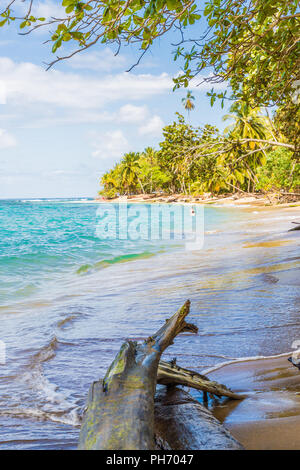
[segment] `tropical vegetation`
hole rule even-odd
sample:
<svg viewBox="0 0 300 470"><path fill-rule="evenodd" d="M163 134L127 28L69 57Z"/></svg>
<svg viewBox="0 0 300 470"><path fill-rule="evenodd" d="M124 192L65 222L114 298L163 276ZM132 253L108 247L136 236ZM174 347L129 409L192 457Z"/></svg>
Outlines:
<svg viewBox="0 0 300 470"><path fill-rule="evenodd" d="M184 116L178 113L174 122L163 128L163 138L158 149L148 148L141 152L126 153L116 165L102 177L101 184L103 188L99 193L109 198L124 194L137 194L158 192L191 194L195 196L207 193L258 192L277 191L294 192L300 190L300 164L292 145L288 143L286 138L281 132L276 120L272 120L268 114L264 114L259 108L253 108L242 102L235 102L231 107L230 114L224 116L224 121L232 121L222 133L215 127L208 124L202 127L194 127L185 121Z"/></svg>

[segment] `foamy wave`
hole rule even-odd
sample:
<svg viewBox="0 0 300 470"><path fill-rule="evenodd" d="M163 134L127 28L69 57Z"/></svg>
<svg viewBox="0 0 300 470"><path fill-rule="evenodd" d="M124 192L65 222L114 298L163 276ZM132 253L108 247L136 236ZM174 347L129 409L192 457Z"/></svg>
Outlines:
<svg viewBox="0 0 300 470"><path fill-rule="evenodd" d="M25 382L27 386L36 391L40 395L42 399L49 403L56 404L64 407L69 406L65 396L62 393L58 392L58 386L55 384L50 382L49 380L43 373L41 366L24 373L21 380Z"/></svg>
<svg viewBox="0 0 300 470"><path fill-rule="evenodd" d="M223 362L216 365L210 368L206 369L202 371L202 374L206 375L211 373L224 367L232 364L246 362L263 360L274 359L287 356L292 354L292 352L287 352L281 354L269 356L254 356L239 358L232 360Z"/></svg>
<svg viewBox="0 0 300 470"><path fill-rule="evenodd" d="M284 215L277 217L270 217L265 220L268 221L282 221L282 220L286 221L290 220L294 220L300 217L298 216L300 215L288 215L285 213Z"/></svg>
<svg viewBox="0 0 300 470"><path fill-rule="evenodd" d="M42 202L45 200L41 199L24 199L20 201L23 203L30 202Z"/></svg>
<svg viewBox="0 0 300 470"><path fill-rule="evenodd" d="M50 382L43 372L43 363L48 361L54 357L58 342L57 338L54 336L48 344L42 348L34 355L32 357L24 373L18 379L25 382L27 386L36 391L41 395L44 400L51 403L55 403L69 408L69 404L63 394L58 392L58 386Z"/></svg>
<svg viewBox="0 0 300 470"><path fill-rule="evenodd" d="M70 402L67 395L61 391L57 385L53 383L44 375L43 364L51 359L55 357L58 341L55 335L49 342L35 354L31 358L24 372L18 377L18 381L23 384L31 390L30 395L33 395L34 407L29 407L17 406L12 409L1 410L0 415L8 415L22 418L27 417L44 420L48 420L76 426L80 424L80 418L75 404Z"/></svg>
<svg viewBox="0 0 300 470"><path fill-rule="evenodd" d="M16 418L33 418L38 420L47 421L51 421L59 423L66 424L74 426L80 426L81 420L80 416L77 410L73 409L68 412L50 412L37 408L31 408L15 407L17 408L7 409L0 411L0 416L8 416Z"/></svg>
<svg viewBox="0 0 300 470"><path fill-rule="evenodd" d="M58 341L56 337L54 336L46 346L45 346L33 356L31 364L31 367L38 363L45 362L51 359L55 356L55 350L57 349Z"/></svg>
<svg viewBox="0 0 300 470"><path fill-rule="evenodd" d="M19 201L23 203L32 202L44 202L46 203L51 202L56 204L59 203L67 203L65 204L72 203L96 203L97 201L90 199L85 198L81 199L77 199L61 198L55 199L57 198L49 198L45 199L37 198L29 198L27 199L22 199Z"/></svg>
<svg viewBox="0 0 300 470"><path fill-rule="evenodd" d="M99 202L92 200L80 200L76 201L60 201L60 203L63 202L66 204L96 204Z"/></svg>

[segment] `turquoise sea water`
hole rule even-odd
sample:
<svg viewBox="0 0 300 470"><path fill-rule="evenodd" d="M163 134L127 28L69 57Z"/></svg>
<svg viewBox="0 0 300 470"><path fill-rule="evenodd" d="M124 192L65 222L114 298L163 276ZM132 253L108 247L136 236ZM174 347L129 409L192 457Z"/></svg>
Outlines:
<svg viewBox="0 0 300 470"><path fill-rule="evenodd" d="M153 240L143 232L136 240L131 236L121 239L108 234L107 239L99 236L99 226L104 224L106 206L95 204L88 200L70 200L0 200L0 304L4 305L12 301L24 299L41 293L43 289L49 290L53 285L56 290L58 282L70 280L74 277L102 269L111 265L148 257L171 248L179 248L184 243L180 234L176 238L176 219L174 228L175 236L160 234L161 240ZM140 216L143 227L148 224L148 211ZM136 212L137 205L130 205L127 212ZM166 232L172 228L167 223ZM188 213L191 209L187 207L183 209ZM223 215L219 214L217 218L221 220ZM119 218L116 218L116 225L119 225ZM149 204L143 208L151 209ZM159 219L160 226L164 223ZM102 214L97 213L101 208Z"/></svg>
<svg viewBox="0 0 300 470"><path fill-rule="evenodd" d="M163 244L158 244L138 242L133 243L129 240L102 240L96 234L96 228L98 220L97 213L98 204L78 204L82 201L63 200L53 201L32 200L16 201L0 201L0 301L2 305L18 299L25 299L40 292L65 278L70 279L77 274L83 274L116 263L149 256L164 248Z"/></svg>
<svg viewBox="0 0 300 470"><path fill-rule="evenodd" d="M152 334L189 297L192 302L190 320L200 328L197 336L183 336L166 352L166 358L177 356L177 363L200 371L221 362L240 357L278 354L290 350L292 341L300 337L299 302L299 232L287 232L291 221L298 217L297 209L258 211L250 207L241 209L234 207L206 207L204 211L205 242L202 250L186 251L185 240L180 239L180 224L175 221L171 225L161 218L159 224L174 235L163 239L124 239L99 237L99 205L87 200L0 200L0 340L6 343L6 364L0 364L0 448L75 448L77 442L81 413L90 383L103 375L125 338L142 339ZM150 206L143 206L141 212L142 227L146 226L145 215ZM196 207L195 217L202 217L202 208Z"/></svg>

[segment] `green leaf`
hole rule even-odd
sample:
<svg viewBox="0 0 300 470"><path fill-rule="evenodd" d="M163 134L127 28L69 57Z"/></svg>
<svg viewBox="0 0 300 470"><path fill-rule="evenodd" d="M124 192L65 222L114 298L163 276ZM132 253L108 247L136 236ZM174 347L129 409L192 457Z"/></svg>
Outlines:
<svg viewBox="0 0 300 470"><path fill-rule="evenodd" d="M71 6L68 6L65 10L67 14L71 13L74 9L74 5L69 5Z"/></svg>

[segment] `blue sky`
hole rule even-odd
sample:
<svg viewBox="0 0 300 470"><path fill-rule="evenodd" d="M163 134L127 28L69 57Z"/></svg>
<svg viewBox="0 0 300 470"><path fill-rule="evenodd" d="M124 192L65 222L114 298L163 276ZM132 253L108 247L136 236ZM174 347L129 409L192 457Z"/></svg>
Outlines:
<svg viewBox="0 0 300 470"><path fill-rule="evenodd" d="M44 62L51 61L50 45L42 45L47 36L39 32L28 36L20 36L14 27L0 29L0 198L65 197L95 196L99 188L100 175L117 162L125 151L139 151L148 146L158 147L163 126L173 121L176 111L184 112L181 101L187 90L172 91L172 77L179 72L179 63L174 63L171 54L174 47L170 44L178 39L174 32L159 40L144 58L141 64L129 73L125 72L137 59L137 51L124 47L116 58L113 49L99 44L67 61L61 62L46 73ZM196 108L190 115L190 121L194 126L209 123L223 129L222 115L227 112L218 105L211 109L206 93L209 86L192 87L196 102ZM59 3L51 0L36 1L39 16L48 16ZM0 7L6 4L6 0L0 0Z"/></svg>

